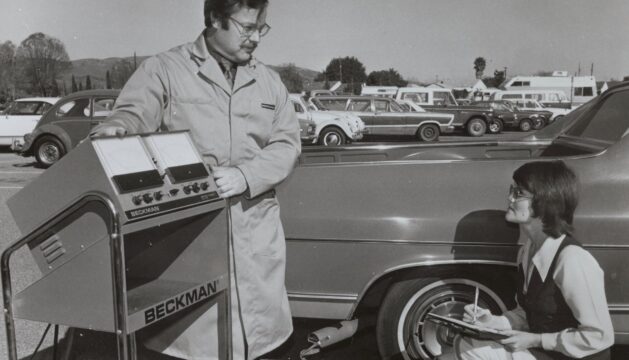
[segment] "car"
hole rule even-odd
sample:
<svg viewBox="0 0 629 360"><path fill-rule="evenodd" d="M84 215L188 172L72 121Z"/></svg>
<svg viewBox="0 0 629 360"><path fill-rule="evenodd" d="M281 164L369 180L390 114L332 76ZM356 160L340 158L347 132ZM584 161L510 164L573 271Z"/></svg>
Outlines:
<svg viewBox="0 0 629 360"><path fill-rule="evenodd" d="M494 100L492 101L481 101L472 103L472 105L482 107L488 107L494 111L494 114L497 119L494 126L490 126L488 130L492 133L497 133L501 132L503 128L515 128L525 132L532 130L539 130L550 122L552 116L552 112L543 110L530 110L517 107L507 100Z"/></svg>
<svg viewBox="0 0 629 360"><path fill-rule="evenodd" d="M414 102L409 100L396 100L396 101L404 111L409 112L426 112L426 110L421 107L421 106Z"/></svg>
<svg viewBox="0 0 629 360"><path fill-rule="evenodd" d="M62 98L45 114L30 133L24 136L24 144L16 149L19 154L26 157L35 156L37 163L44 168L51 166L87 136L92 128L104 121L111 112L120 90L100 89L75 92Z"/></svg>
<svg viewBox="0 0 629 360"><path fill-rule="evenodd" d="M404 111L394 99L384 97L362 96L319 96L310 100L320 109L349 112L360 117L364 121L368 135L411 135L422 141L437 141L441 133L452 133L454 116L450 114L408 112Z"/></svg>
<svg viewBox="0 0 629 360"><path fill-rule="evenodd" d="M353 319L371 324L369 315L377 311L374 333L381 358L432 359L450 351L454 335L443 327L424 321L429 312L460 317L466 304L473 302L476 287L480 290L479 305L499 313L514 306L518 251L522 243L518 227L505 221L508 192L514 170L527 162L563 160L577 174L580 184L580 200L574 218L574 235L596 259L605 273L606 296L615 331L615 344L629 344L629 265L629 242L625 236L629 231L629 139L629 83L609 90L542 129L510 139L478 138L473 140L431 143L356 144L352 147L334 148L310 147L304 149L292 174L276 191L282 202L282 222L285 230L287 259L286 286L293 316L344 320Z"/></svg>
<svg viewBox="0 0 629 360"><path fill-rule="evenodd" d="M359 117L348 113L340 112L329 112L313 110L308 106L304 98L298 94L290 94L289 99L294 105L300 123L306 123L313 124L313 128L305 139L302 135L302 141L313 144L318 144L324 146L336 146L345 144L362 139L365 128L365 124Z"/></svg>
<svg viewBox="0 0 629 360"><path fill-rule="evenodd" d="M542 104L537 100L533 99L527 99L525 100L509 100L514 104L517 109L532 111L551 111L552 115L549 120L549 123L561 118L569 113L572 109L552 107L546 106Z"/></svg>
<svg viewBox="0 0 629 360"><path fill-rule="evenodd" d="M24 135L32 131L44 113L52 107L59 99L58 97L30 97L15 100L9 104L0 116L0 146L9 146L13 149L21 144Z"/></svg>

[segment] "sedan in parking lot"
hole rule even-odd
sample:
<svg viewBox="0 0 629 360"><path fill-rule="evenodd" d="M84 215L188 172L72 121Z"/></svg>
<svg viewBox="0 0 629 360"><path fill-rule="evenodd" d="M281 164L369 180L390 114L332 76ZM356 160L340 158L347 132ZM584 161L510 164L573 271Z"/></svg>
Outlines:
<svg viewBox="0 0 629 360"><path fill-rule="evenodd" d="M35 156L39 165L45 168L51 166L87 136L92 128L105 120L112 110L120 90L97 89L99 90L88 90L76 92L61 99L42 117L33 131L24 136L24 144L16 150L23 156Z"/></svg>
<svg viewBox="0 0 629 360"><path fill-rule="evenodd" d="M0 146L10 146L13 148L22 142L24 135L32 131L44 113L52 107L60 98L55 97L34 97L18 99L10 103L0 114Z"/></svg>

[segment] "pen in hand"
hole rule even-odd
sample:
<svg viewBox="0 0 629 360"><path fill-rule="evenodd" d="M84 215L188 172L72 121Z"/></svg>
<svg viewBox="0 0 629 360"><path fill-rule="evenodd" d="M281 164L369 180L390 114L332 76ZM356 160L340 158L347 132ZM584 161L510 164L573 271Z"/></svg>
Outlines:
<svg viewBox="0 0 629 360"><path fill-rule="evenodd" d="M479 293L479 289L477 285L475 288L474 306L473 309L473 316L472 323L474 323L476 322L477 312L478 301Z"/></svg>

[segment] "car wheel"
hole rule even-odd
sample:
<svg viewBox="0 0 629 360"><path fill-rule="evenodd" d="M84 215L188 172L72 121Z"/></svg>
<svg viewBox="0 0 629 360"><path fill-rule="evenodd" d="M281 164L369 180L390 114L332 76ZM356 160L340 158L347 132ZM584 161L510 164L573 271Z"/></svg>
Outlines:
<svg viewBox="0 0 629 360"><path fill-rule="evenodd" d="M430 313L462 319L464 306L474 302L475 287L479 287L479 306L490 310L494 313L499 313L506 310L506 306L497 294L482 284L473 280L461 278L440 279L436 278L426 278L401 281L391 286L380 308L378 315L376 332L379 351L382 359L403 359L407 360L424 359L433 359L437 356L451 353L453 341L456 333L446 327L425 320L426 315Z"/></svg>
<svg viewBox="0 0 629 360"><path fill-rule="evenodd" d="M499 119L495 119L491 121L488 127L488 132L492 134L498 134L502 132L504 127L503 121Z"/></svg>
<svg viewBox="0 0 629 360"><path fill-rule="evenodd" d="M533 129L538 130L542 128L546 125L546 123L544 119L540 117L533 119Z"/></svg>
<svg viewBox="0 0 629 360"><path fill-rule="evenodd" d="M347 142L345 136L341 130L337 128L333 127L329 127L322 130L319 136L319 145L328 146L334 146L343 145Z"/></svg>
<svg viewBox="0 0 629 360"><path fill-rule="evenodd" d="M560 115L556 116L553 120L553 122L555 122L562 119L563 117L564 119L564 115Z"/></svg>
<svg viewBox="0 0 629 360"><path fill-rule="evenodd" d="M34 153L37 161L40 166L44 168L48 168L59 160L59 159L65 155L66 151L64 146L58 138L51 136L44 136L36 141L34 148Z"/></svg>
<svg viewBox="0 0 629 360"><path fill-rule="evenodd" d="M474 118L470 120L469 120L467 124L467 131L470 136L475 136L475 137L484 135L487 129L487 126L484 120L479 118Z"/></svg>
<svg viewBox="0 0 629 360"><path fill-rule="evenodd" d="M440 133L439 128L437 125L433 124L425 124L420 127L418 131L418 138L422 141L426 142L430 142L437 141L439 137Z"/></svg>
<svg viewBox="0 0 629 360"><path fill-rule="evenodd" d="M519 125L520 130L524 132L527 132L531 130L533 126L531 120L527 119L522 119Z"/></svg>

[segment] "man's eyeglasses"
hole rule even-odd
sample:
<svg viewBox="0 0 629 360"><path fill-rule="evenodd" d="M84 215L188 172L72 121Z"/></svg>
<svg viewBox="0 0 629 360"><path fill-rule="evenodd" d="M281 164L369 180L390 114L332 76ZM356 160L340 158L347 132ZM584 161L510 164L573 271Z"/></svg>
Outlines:
<svg viewBox="0 0 629 360"><path fill-rule="evenodd" d="M509 198L514 200L515 201L516 201L524 199L531 199L534 197L533 196L525 192L525 190L518 186L516 186L512 184L509 189Z"/></svg>
<svg viewBox="0 0 629 360"><path fill-rule="evenodd" d="M260 37L264 36L268 33L271 28L268 24L264 24L260 26L252 25L246 25L241 23L232 17L229 18L235 24L238 31L243 38L248 38L252 36L256 31L258 32Z"/></svg>

